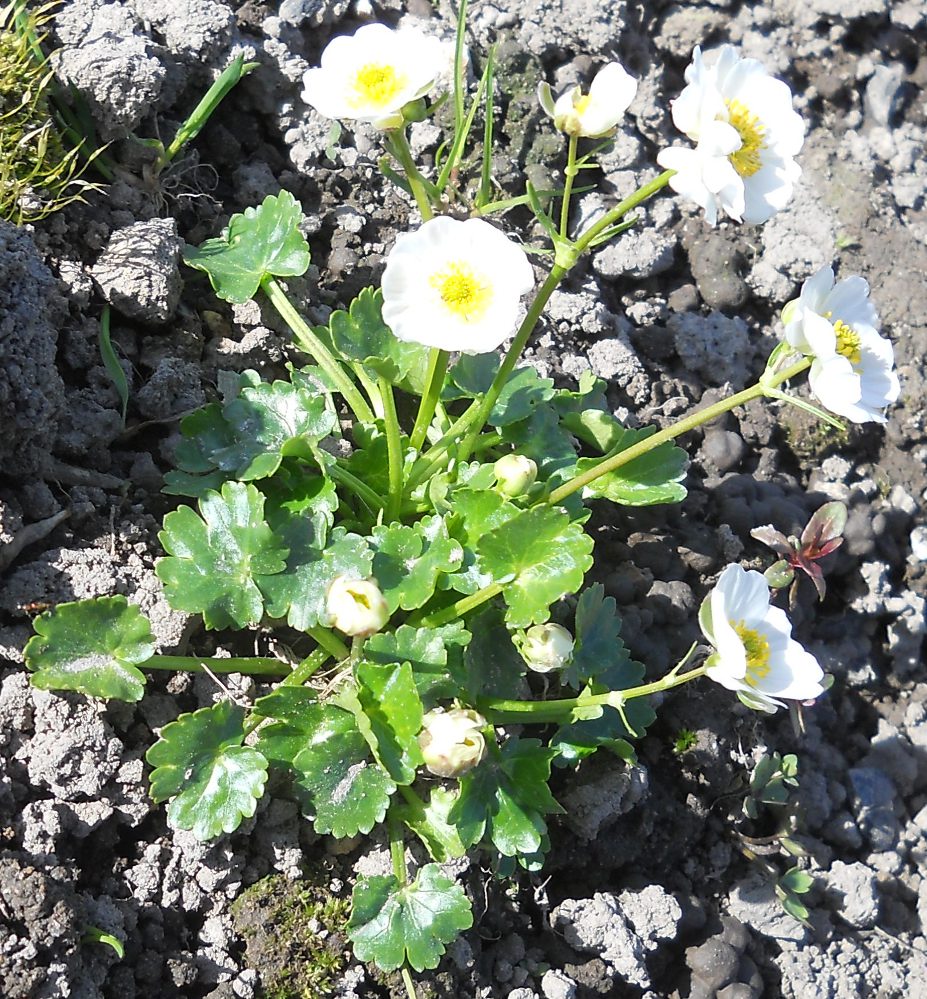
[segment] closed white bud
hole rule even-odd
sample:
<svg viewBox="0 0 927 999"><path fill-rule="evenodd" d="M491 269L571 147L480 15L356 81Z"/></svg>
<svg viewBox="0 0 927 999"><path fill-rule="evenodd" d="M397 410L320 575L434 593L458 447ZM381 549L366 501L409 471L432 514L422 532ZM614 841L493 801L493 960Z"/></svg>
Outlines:
<svg viewBox="0 0 927 999"><path fill-rule="evenodd" d="M499 491L506 496L515 497L522 495L533 485L537 476L537 465L533 460L525 456L513 453L505 455L496 461L493 467Z"/></svg>
<svg viewBox="0 0 927 999"><path fill-rule="evenodd" d="M557 624L549 623L530 627L519 643L520 652L529 668L536 672L545 673L560 669L569 663L572 658L574 645L574 638L567 629Z"/></svg>
<svg viewBox="0 0 927 999"><path fill-rule="evenodd" d="M428 712L423 719L423 728L418 738L426 768L437 777L459 778L477 766L486 754L486 742L482 730L489 724L479 713L471 709L456 708L446 711L440 707Z"/></svg>
<svg viewBox="0 0 927 999"><path fill-rule="evenodd" d="M374 578L360 579L339 575L330 584L327 595L326 606L329 624L349 636L366 637L380 630L388 621L390 614L386 601Z"/></svg>

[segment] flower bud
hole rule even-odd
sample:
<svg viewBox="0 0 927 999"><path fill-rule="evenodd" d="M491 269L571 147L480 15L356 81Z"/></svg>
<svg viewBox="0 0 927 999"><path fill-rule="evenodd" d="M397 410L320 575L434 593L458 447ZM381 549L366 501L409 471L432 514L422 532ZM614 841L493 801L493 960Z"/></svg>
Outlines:
<svg viewBox="0 0 927 999"><path fill-rule="evenodd" d="M572 658L574 643L574 639L568 630L557 624L550 623L534 626L528 629L518 645L521 654L530 669L536 672L545 673L560 669L569 663Z"/></svg>
<svg viewBox="0 0 927 999"><path fill-rule="evenodd" d="M388 620L391 613L375 578L359 579L338 575L330 584L327 595L326 606L329 623L348 636L366 637L380 630Z"/></svg>
<svg viewBox="0 0 927 999"><path fill-rule="evenodd" d="M459 778L477 766L486 755L486 743L482 730L488 723L480 714L471 709L456 708L446 711L441 707L428 712L423 719L423 728L418 739L426 768L433 774L440 777Z"/></svg>
<svg viewBox="0 0 927 999"><path fill-rule="evenodd" d="M511 497L516 497L525 493L534 484L537 474L537 464L531 459L522 455L513 453L505 455L496 461L493 467L497 480L497 488L504 495Z"/></svg>

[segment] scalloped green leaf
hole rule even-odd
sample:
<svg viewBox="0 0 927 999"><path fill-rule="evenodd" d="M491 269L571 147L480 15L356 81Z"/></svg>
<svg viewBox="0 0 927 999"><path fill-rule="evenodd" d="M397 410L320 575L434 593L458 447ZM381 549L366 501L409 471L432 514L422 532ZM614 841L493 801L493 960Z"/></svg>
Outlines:
<svg viewBox="0 0 927 999"><path fill-rule="evenodd" d="M602 475L583 489L584 498L604 498L623 505L639 506L681 502L687 495L686 487L682 484L688 464L688 454L668 441L614 471ZM580 414L566 414L563 423L578 437L608 455L617 454L656 433L656 427L633 429L624 427L610 415L596 410L587 410ZM581 474L599 463L601 458L580 458L576 464L575 474Z"/></svg>
<svg viewBox="0 0 927 999"><path fill-rule="evenodd" d="M122 595L60 604L37 617L33 624L36 633L27 644L23 653L32 685L40 689L76 691L94 697L119 699L131 702L140 700L144 693L146 678L136 667L153 656L155 649L150 624L136 605L130 604Z"/></svg>
<svg viewBox="0 0 927 999"><path fill-rule="evenodd" d="M390 383L419 394L424 390L429 360L429 350L422 345L398 340L382 319L382 293L379 289L365 288L358 295L346 311L337 310L330 317L328 327L314 330L346 359L361 363L376 376L382 376Z"/></svg>
<svg viewBox="0 0 927 999"><path fill-rule="evenodd" d="M493 747L482 763L460 781L460 796L447 817L456 826L462 842L469 847L486 838L504 856L533 855L542 848L547 832L544 816L551 813L562 813L563 809L551 795L548 785L554 751L541 746L539 740L510 738L501 748Z"/></svg>
<svg viewBox="0 0 927 999"><path fill-rule="evenodd" d="M469 622L473 637L464 654L464 676L467 691L472 698L487 697L514 698L521 692L521 680L527 669L525 662L513 643L511 634L503 622L502 614L495 606L482 609Z"/></svg>
<svg viewBox="0 0 927 999"><path fill-rule="evenodd" d="M167 515L159 539L169 556L158 560L156 572L164 585L168 601L175 609L202 614L207 629L240 628L259 623L263 615L263 597L258 583L286 569L287 548L281 546L263 517L264 495L253 485L230 481L223 484L220 493L210 492L199 501L200 516L192 508L183 506Z"/></svg>
<svg viewBox="0 0 927 999"><path fill-rule="evenodd" d="M150 794L155 803L172 799L168 808L168 821L174 828L191 830L198 839L207 840L236 829L243 818L253 816L266 783L267 759L258 751L243 744L245 711L227 700L183 716L163 727L158 740L147 752L146 759L154 768L150 776Z"/></svg>
<svg viewBox="0 0 927 999"><path fill-rule="evenodd" d="M445 520L439 516L428 516L412 525L395 524L377 526L372 533L373 559L373 573L385 597L391 614L398 609L411 610L424 606L434 594L439 576L455 572L461 565L463 558L463 548L457 540L450 538Z"/></svg>
<svg viewBox="0 0 927 999"><path fill-rule="evenodd" d="M286 617L291 626L303 631L326 621L326 601L329 585L338 574L354 578L366 578L371 575L373 554L366 539L341 528L334 528L324 552L313 546L311 532L307 532L306 543L298 547L294 546L287 561L285 571L273 576L263 576L259 582L267 604L267 615L276 618Z"/></svg>
<svg viewBox="0 0 927 999"><path fill-rule="evenodd" d="M551 379L541 378L534 367L522 366L513 370L501 392L488 418L488 422L495 427L504 427L525 419L538 407L552 399L554 395L554 383ZM496 352L474 355L462 355L448 372L448 381L441 396L447 401L462 398L477 398L487 393L501 365L501 359Z"/></svg>
<svg viewBox="0 0 927 999"><path fill-rule="evenodd" d="M394 876L366 876L359 878L352 895L352 914L348 924L348 932L358 961L373 962L384 971L396 970L406 963L418 972L437 967L447 945L473 924L471 905L462 888L443 873L437 863L423 866L414 881L403 887Z"/></svg>
<svg viewBox="0 0 927 999"><path fill-rule="evenodd" d="M369 638L364 647L364 657L370 662L385 665L408 662L412 669L416 687L425 707L431 708L440 700L458 696L461 692L462 678L466 675L462 665L462 649L471 641L471 633L465 629L461 620L436 628L416 628L402 624L394 631L379 632Z"/></svg>
<svg viewBox="0 0 927 999"><path fill-rule="evenodd" d="M444 863L464 856L467 849L461 841L456 828L447 818L457 798L456 792L436 785L432 790L427 804L414 795L394 806L399 817L420 839L428 851L431 858L439 863Z"/></svg>
<svg viewBox="0 0 927 999"><path fill-rule="evenodd" d="M563 596L579 590L586 572L591 568L593 541L566 512L547 506L537 506L524 511L480 539L477 549L482 567L495 581L506 584L503 595L507 605L506 621L512 629L548 621L550 605Z"/></svg>
<svg viewBox="0 0 927 999"><path fill-rule="evenodd" d="M310 264L310 248L298 227L303 218L301 206L290 192L281 191L279 195L268 195L260 206L232 216L227 227L219 237L207 240L198 247L187 245L183 253L184 262L191 267L205 272L218 297L229 302L241 304L253 298L265 276L283 277L303 275Z"/></svg>
<svg viewBox="0 0 927 999"><path fill-rule="evenodd" d="M376 754L381 764L398 785L409 785L415 780L416 769L423 761L417 738L422 728L423 708L416 686L411 665L407 663L383 665L362 661L356 666L355 675L358 683L357 696L369 724L371 733L376 743Z"/></svg>
<svg viewBox="0 0 927 999"><path fill-rule="evenodd" d="M517 452L530 458L537 463L539 481L545 481L556 472L574 466L577 456L573 435L563 427L556 411L549 406L538 407L527 419L503 428L502 436L504 440L512 445Z"/></svg>

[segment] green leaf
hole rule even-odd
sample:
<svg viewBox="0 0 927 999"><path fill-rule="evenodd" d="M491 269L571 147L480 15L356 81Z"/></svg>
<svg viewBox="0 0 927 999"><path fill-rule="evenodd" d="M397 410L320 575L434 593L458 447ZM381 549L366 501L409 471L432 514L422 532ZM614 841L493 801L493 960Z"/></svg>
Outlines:
<svg viewBox="0 0 927 999"><path fill-rule="evenodd" d="M74 690L92 697L113 698L132 702L140 700L144 693L145 677L136 667L152 657L155 650L150 625L137 606L129 603L123 595L61 604L37 617L33 624L36 633L28 642L24 651L26 666L32 671L31 682L34 687L52 690Z"/></svg>
<svg viewBox="0 0 927 999"><path fill-rule="evenodd" d="M423 707L416 688L411 665L407 663L384 665L361 661L356 667L355 674L358 684L357 697L369 723L372 736L376 742L376 754L381 764L398 785L409 785L415 780L416 769L423 761L417 738L422 728Z"/></svg>
<svg viewBox="0 0 927 999"><path fill-rule="evenodd" d="M585 487L582 495L587 498L605 498L623 505L640 506L683 501L688 492L682 483L688 463L688 456L684 450L666 442L612 472L604 474ZM588 409L581 414L569 414L564 417L564 424L582 440L593 445L610 456L621 452L653 435L657 428L630 429L624 427L608 414ZM575 474L580 474L600 463L601 458L580 458L576 464Z"/></svg>
<svg viewBox="0 0 927 999"><path fill-rule="evenodd" d="M548 621L550 605L564 595L580 589L586 571L592 566L592 540L564 511L547 506L537 506L524 511L480 539L477 547L483 569L497 582L507 583L503 595L508 606L506 621L512 629Z"/></svg>
<svg viewBox="0 0 927 999"><path fill-rule="evenodd" d="M285 571L273 576L263 576L259 584L266 600L268 616L279 618L285 617L291 626L303 631L326 621L326 601L328 589L335 576L342 575L357 579L370 577L372 569L372 553L365 538L345 532L343 528L335 528L324 551L313 547L311 535L307 533L306 543L292 550L286 564Z"/></svg>
<svg viewBox="0 0 927 999"><path fill-rule="evenodd" d="M301 207L291 193L283 191L278 195L269 195L258 208L247 208L243 214L234 214L220 237L207 240L200 247L186 246L182 255L186 264L206 273L218 297L230 302L241 304L253 298L265 276L285 277L302 275L307 270L310 260L309 246L298 227L303 217Z"/></svg>
<svg viewBox="0 0 927 999"><path fill-rule="evenodd" d="M314 818L316 832L341 838L368 832L384 818L396 786L374 759L371 750L352 713L331 703L319 704L310 691L294 687L281 687L255 704L254 713L275 720L259 729L257 747L271 762L288 770L294 779L294 792L305 814Z"/></svg>
<svg viewBox="0 0 927 999"><path fill-rule="evenodd" d="M462 564L459 571L439 580L439 586L455 590L460 593L471 594L492 583L492 576L483 566L475 549L481 538L491 530L503 524L520 513L519 507L483 484L482 476L464 488L454 490L448 500L448 506L454 513L448 522L451 535L464 545Z"/></svg>
<svg viewBox="0 0 927 999"><path fill-rule="evenodd" d="M197 839L206 840L235 830L243 818L253 816L266 781L267 761L259 751L243 745L245 711L227 700L183 716L161 729L159 740L147 751L146 760L155 768L150 775L150 794L156 803L172 798L168 811L169 822L174 828L192 830Z"/></svg>
<svg viewBox="0 0 927 999"><path fill-rule="evenodd" d="M99 342L101 357L105 369L113 384L121 403L121 417L123 428L125 427L127 407L129 396L129 388L126 376L112 343L110 331L110 304L105 304L102 309L100 325Z"/></svg>
<svg viewBox="0 0 927 999"><path fill-rule="evenodd" d="M524 420L537 408L554 396L553 381L539 376L534 367L518 367L513 370L501 392L488 418L488 422L495 427L502 427ZM487 393L502 362L496 352L475 355L462 355L449 371L449 383L441 396L447 401L462 398L476 398Z"/></svg>
<svg viewBox="0 0 927 999"><path fill-rule="evenodd" d="M814 885L815 879L806 872L796 866L787 871L779 878L778 883L779 887L788 892L800 895L809 892Z"/></svg>
<svg viewBox="0 0 927 999"><path fill-rule="evenodd" d="M577 459L576 448L572 434L563 427L557 414L551 407L545 406L537 409L526 419L506 427L503 431L503 439L512 445L516 451L534 460L538 467L539 480L544 481L560 470L573 467Z"/></svg>
<svg viewBox="0 0 927 999"><path fill-rule="evenodd" d="M463 560L463 549L459 542L449 537L446 523L440 515L423 518L412 526L395 523L388 526L382 525L373 530L372 541L374 550L373 573L385 597L391 614L398 609L411 610L424 606L434 593L439 575L455 572Z"/></svg>
<svg viewBox="0 0 927 999"><path fill-rule="evenodd" d="M332 313L328 328L316 329L315 333L330 342L345 359L360 362L376 376L381 376L391 383L416 394L421 394L424 389L429 359L429 350L422 345L398 340L382 319L382 293L379 289L367 288L362 290L346 312L340 310Z"/></svg>
<svg viewBox="0 0 927 999"><path fill-rule="evenodd" d="M541 746L538 740L510 738L500 749L493 747L484 761L461 780L459 799L449 813L449 820L456 825L462 842L469 847L486 837L502 855L533 854L540 849L548 830L543 815L564 811L552 796L547 784L554 752Z"/></svg>
<svg viewBox="0 0 927 999"><path fill-rule="evenodd" d="M339 504L336 486L332 480L322 477L299 462L287 459L272 477L261 480L258 487L265 496L265 517L276 538L293 552L302 547L323 548Z"/></svg>
<svg viewBox="0 0 927 999"><path fill-rule="evenodd" d="M482 610L470 620L473 637L464 655L464 676L467 690L472 698L483 697L515 698L521 691L520 679L526 674L526 663L514 645L510 633L503 622L501 613L495 608L489 607Z"/></svg>
<svg viewBox="0 0 927 999"><path fill-rule="evenodd" d="M413 883L402 887L394 876L368 876L359 878L352 895L352 913L348 926L348 934L354 945L354 953L359 961L373 962L384 971L396 970L407 963L418 972L437 967L446 946L472 925L471 906L462 888L443 873L436 863L422 867Z"/></svg>
<svg viewBox="0 0 927 999"><path fill-rule="evenodd" d="M263 518L264 497L254 486L230 481L223 485L220 493L210 492L199 501L201 516L185 505L167 515L159 539L169 556L158 561L155 571L163 583L168 600L175 609L202 614L206 628L241 628L258 623L263 615L263 598L258 583L284 570L287 549L281 546Z"/></svg>
<svg viewBox="0 0 927 999"><path fill-rule="evenodd" d="M471 635L459 620L441 627L417 629L408 625L401 625L394 631L379 632L369 638L364 647L364 658L371 662L383 665L406 662L411 666L417 690L426 709L432 707L440 700L455 697L461 692L460 685L453 677L463 675L461 650L470 642Z"/></svg>
<svg viewBox="0 0 927 999"><path fill-rule="evenodd" d="M466 854L466 848L461 841L456 828L449 820L448 816L457 798L456 793L436 785L431 792L429 801L427 805L415 796L394 806L399 817L419 838L426 847L432 859L439 863L444 863L462 857Z"/></svg>

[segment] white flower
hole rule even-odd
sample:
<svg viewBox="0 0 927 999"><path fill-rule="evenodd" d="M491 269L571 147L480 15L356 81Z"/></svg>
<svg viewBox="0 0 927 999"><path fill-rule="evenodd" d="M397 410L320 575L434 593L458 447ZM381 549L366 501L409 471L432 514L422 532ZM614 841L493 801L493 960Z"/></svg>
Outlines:
<svg viewBox="0 0 927 999"><path fill-rule="evenodd" d="M565 628L555 623L549 623L530 627L518 645L520 653L530 669L536 672L543 673L551 672L567 665L572 658L574 646L573 635Z"/></svg>
<svg viewBox="0 0 927 999"><path fill-rule="evenodd" d="M745 702L758 709L773 712L782 705L782 699L803 701L817 698L823 691L823 673L815 658L791 637L791 625L784 611L770 605L769 588L762 574L733 564L723 571L715 587L703 603L699 616L702 631L715 650L707 661L706 675L726 688L737 692Z"/></svg>
<svg viewBox="0 0 927 999"><path fill-rule="evenodd" d="M687 85L671 106L674 124L697 144L695 149L673 147L661 151L657 158L659 165L678 172L669 180L671 188L704 208L709 224L716 224L720 210L733 219L753 224L764 222L784 207L802 170L793 160L803 145L804 123L792 107L791 93L786 83L771 77L759 61L740 57L735 47L725 44L709 67L697 46L685 75Z"/></svg>
<svg viewBox="0 0 927 999"><path fill-rule="evenodd" d="M493 470L496 477L498 490L504 495L511 497L517 497L527 492L536 480L538 468L535 461L521 454L512 453L504 455L494 463Z"/></svg>
<svg viewBox="0 0 927 999"><path fill-rule="evenodd" d="M303 100L326 117L367 121L382 129L399 127L403 124L402 108L427 93L447 67L449 51L447 43L412 28L392 29L381 23L364 25L352 35L338 36L328 44L322 54L320 67L308 70L304 76Z"/></svg>
<svg viewBox="0 0 927 999"><path fill-rule="evenodd" d="M570 136L591 137L600 137L609 133L624 115L634 98L637 90L637 81L628 74L618 62L610 62L597 73L590 86L588 94L583 94L581 86L573 87L560 96L555 103L549 83L543 82L539 85L538 94L542 108L552 117L556 128Z"/></svg>
<svg viewBox="0 0 927 999"><path fill-rule="evenodd" d="M863 278L855 276L835 282L832 267L824 267L803 283L799 298L788 303L782 311L786 340L792 347L814 357L808 378L811 390L825 408L854 422L885 422L884 408L897 400L900 388L894 365L893 344L878 334L879 321L875 308L869 300L869 286Z"/></svg>
<svg viewBox="0 0 927 999"><path fill-rule="evenodd" d="M388 256L382 280L383 319L398 339L450 351L477 354L492 351L514 332L522 313L520 299L534 287L534 273L523 250L492 225L478 218L459 221L442 216L429 220L416 231L400 235Z"/></svg>
<svg viewBox="0 0 927 999"><path fill-rule="evenodd" d="M375 579L356 579L340 575L335 577L328 589L326 601L326 609L330 625L350 636L366 637L380 630L386 623L390 617L387 603Z"/></svg>
<svg viewBox="0 0 927 999"><path fill-rule="evenodd" d="M423 719L423 728L418 738L425 765L430 772L441 777L458 778L476 767L483 760L487 749L483 730L489 723L474 710L458 708L446 711L441 707L428 712Z"/></svg>

